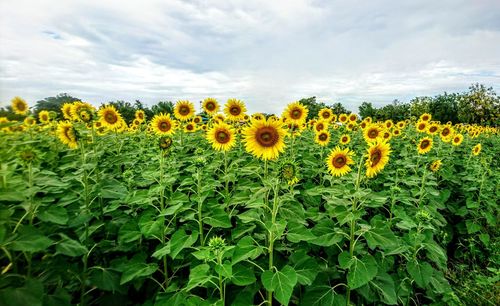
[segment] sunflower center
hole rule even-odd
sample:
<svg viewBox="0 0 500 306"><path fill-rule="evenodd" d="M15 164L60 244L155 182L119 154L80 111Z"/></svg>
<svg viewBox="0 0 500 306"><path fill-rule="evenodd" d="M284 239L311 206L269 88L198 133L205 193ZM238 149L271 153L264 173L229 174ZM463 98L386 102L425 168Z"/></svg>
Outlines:
<svg viewBox="0 0 500 306"><path fill-rule="evenodd" d="M163 132L167 132L171 129L171 125L170 123L166 121L163 121L158 124L159 131L160 129Z"/></svg>
<svg viewBox="0 0 500 306"><path fill-rule="evenodd" d="M429 130L429 132L433 133L436 132L437 128L438 127L432 126Z"/></svg>
<svg viewBox="0 0 500 306"><path fill-rule="evenodd" d="M347 161L346 157L341 155L337 156L332 160L332 165L336 168L341 168L346 165Z"/></svg>
<svg viewBox="0 0 500 306"><path fill-rule="evenodd" d="M279 139L279 135L277 130L271 127L262 127L257 131L256 136L256 140L261 146L266 147L271 147L275 145L278 141Z"/></svg>
<svg viewBox="0 0 500 306"><path fill-rule="evenodd" d="M194 128L192 124L188 124L186 128L188 131L194 130L192 129Z"/></svg>
<svg viewBox="0 0 500 306"><path fill-rule="evenodd" d="M320 123L321 124L317 124L316 126L316 130L319 131L323 130L324 129L324 125Z"/></svg>
<svg viewBox="0 0 500 306"><path fill-rule="evenodd" d="M324 133L320 134L318 138L320 139L318 140L325 141L328 139L328 135Z"/></svg>
<svg viewBox="0 0 500 306"><path fill-rule="evenodd" d="M428 116L423 116L422 120L426 121L430 118Z"/></svg>
<svg viewBox="0 0 500 306"><path fill-rule="evenodd" d="M138 113L138 118L142 120L144 118L144 114L142 113Z"/></svg>
<svg viewBox="0 0 500 306"><path fill-rule="evenodd" d="M195 123L199 123L200 122L200 118L195 118L194 121Z"/></svg>
<svg viewBox="0 0 500 306"><path fill-rule="evenodd" d="M445 136L449 135L450 131L448 128L444 128L446 129L443 129L442 135Z"/></svg>
<svg viewBox="0 0 500 306"><path fill-rule="evenodd" d="M212 111L215 109L215 104L212 102L208 102L205 107L206 107L207 110Z"/></svg>
<svg viewBox="0 0 500 306"><path fill-rule="evenodd" d="M356 117L355 116L351 116L350 119L350 121L355 121L356 119Z"/></svg>
<svg viewBox="0 0 500 306"><path fill-rule="evenodd" d="M300 118L302 113L301 110L297 109L294 109L291 114L293 119L298 119Z"/></svg>
<svg viewBox="0 0 500 306"><path fill-rule="evenodd" d="M422 123L418 125L418 129L420 130L424 130L426 126L425 123Z"/></svg>
<svg viewBox="0 0 500 306"><path fill-rule="evenodd" d="M113 124L117 122L118 120L117 116L112 112L107 112L104 117L105 121L110 124Z"/></svg>
<svg viewBox="0 0 500 306"><path fill-rule="evenodd" d="M229 142L230 140L230 136L226 131L220 130L216 132L216 139L218 143L224 144Z"/></svg>
<svg viewBox="0 0 500 306"><path fill-rule="evenodd" d="M179 109L179 113L184 116L188 115L190 112L190 111L189 107L185 106L181 106Z"/></svg>
<svg viewBox="0 0 500 306"><path fill-rule="evenodd" d="M382 156L382 152L378 149L377 149L373 151L370 157L370 160L372 164L372 167L376 166L380 161Z"/></svg>
<svg viewBox="0 0 500 306"><path fill-rule="evenodd" d="M347 137L343 137L342 140L342 142L347 142Z"/></svg>
<svg viewBox="0 0 500 306"><path fill-rule="evenodd" d="M323 118L328 119L330 117L330 113L328 112L324 112L322 115Z"/></svg>
<svg viewBox="0 0 500 306"><path fill-rule="evenodd" d="M368 134L369 138L376 138L378 135L378 131L374 129L370 130Z"/></svg>
<svg viewBox="0 0 500 306"><path fill-rule="evenodd" d="M16 104L18 105L17 106L18 110L23 111L27 108L26 107L24 103L20 102Z"/></svg>
<svg viewBox="0 0 500 306"><path fill-rule="evenodd" d="M241 109L237 106L232 106L230 109L230 113L234 116L238 116L241 112Z"/></svg>
<svg viewBox="0 0 500 306"><path fill-rule="evenodd" d="M423 140L420 147L422 148L420 149L427 149L425 148L429 147L430 143L429 140Z"/></svg>

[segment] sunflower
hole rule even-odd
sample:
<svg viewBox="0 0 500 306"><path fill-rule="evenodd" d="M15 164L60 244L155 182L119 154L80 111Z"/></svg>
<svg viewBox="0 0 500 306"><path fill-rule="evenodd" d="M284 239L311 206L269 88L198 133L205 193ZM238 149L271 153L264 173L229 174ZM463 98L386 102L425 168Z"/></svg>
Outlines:
<svg viewBox="0 0 500 306"><path fill-rule="evenodd" d="M299 182L298 167L295 163L291 162L285 162L280 168L279 172L282 179L287 182L288 185L294 185Z"/></svg>
<svg viewBox="0 0 500 306"><path fill-rule="evenodd" d="M174 120L171 119L170 114L167 114L161 113L159 114L154 116L154 117L151 122L151 126L153 131L158 135L164 136L168 136L173 134L176 128L176 124Z"/></svg>
<svg viewBox="0 0 500 306"><path fill-rule="evenodd" d="M418 121L416 124L416 130L421 133L423 133L427 131L427 129L428 123L425 121Z"/></svg>
<svg viewBox="0 0 500 306"><path fill-rule="evenodd" d="M213 116L217 114L219 110L220 107L219 104L215 98L207 98L203 100L202 104L202 108L205 113L210 116Z"/></svg>
<svg viewBox="0 0 500 306"><path fill-rule="evenodd" d="M50 115L48 111L44 110L43 110L39 112L38 117L40 122L44 124L48 124L50 121Z"/></svg>
<svg viewBox="0 0 500 306"><path fill-rule="evenodd" d="M427 133L431 135L433 135L439 132L439 124L435 122L431 122L428 127L427 129Z"/></svg>
<svg viewBox="0 0 500 306"><path fill-rule="evenodd" d="M464 136L461 134L455 134L453 137L452 144L455 146L459 146L463 141Z"/></svg>
<svg viewBox="0 0 500 306"><path fill-rule="evenodd" d="M367 116L369 117L364 118L363 121L369 124L369 123L373 123L371 122L373 121L371 117Z"/></svg>
<svg viewBox="0 0 500 306"><path fill-rule="evenodd" d="M363 134L365 141L370 143L371 142L376 142L382 135L382 131L378 125L376 124L370 124L364 129Z"/></svg>
<svg viewBox="0 0 500 306"><path fill-rule="evenodd" d="M324 120L328 122L331 122L333 119L334 121L334 115L332 110L328 108L322 108L318 113L318 118Z"/></svg>
<svg viewBox="0 0 500 306"><path fill-rule="evenodd" d="M214 124L207 132L205 136L215 150L220 151L228 151L235 146L236 142L235 131L231 126L223 122Z"/></svg>
<svg viewBox="0 0 500 306"><path fill-rule="evenodd" d="M340 144L345 145L349 144L351 140L350 136L346 134L345 134L341 135L341 136L339 140Z"/></svg>
<svg viewBox="0 0 500 306"><path fill-rule="evenodd" d="M356 122L350 122L346 125L346 129L349 131L356 131L357 129L357 127Z"/></svg>
<svg viewBox="0 0 500 306"><path fill-rule="evenodd" d="M321 146L325 146L329 143L330 139L330 134L328 131L324 130L317 133L315 133L315 142Z"/></svg>
<svg viewBox="0 0 500 306"><path fill-rule="evenodd" d="M283 128L280 121L271 119L259 121L253 121L252 124L243 131L243 135L245 143L246 151L259 158L266 160L275 159L284 151L285 147L284 139L287 133Z"/></svg>
<svg viewBox="0 0 500 306"><path fill-rule="evenodd" d="M339 117L339 122L343 123L347 122L348 118L349 117L345 114L340 114Z"/></svg>
<svg viewBox="0 0 500 306"><path fill-rule="evenodd" d="M368 149L367 159L365 163L366 168L366 176L369 178L373 177L383 170L385 166L389 160L389 156L391 152L389 144L383 141L378 141L371 145Z"/></svg>
<svg viewBox="0 0 500 306"><path fill-rule="evenodd" d="M145 114L144 110L137 110L135 113L135 119L139 121L140 123L144 122L145 118Z"/></svg>
<svg viewBox="0 0 500 306"><path fill-rule="evenodd" d="M385 141L389 141L391 139L392 135L392 133L391 132L386 130L386 131L383 132L382 137Z"/></svg>
<svg viewBox="0 0 500 306"><path fill-rule="evenodd" d="M434 161L433 161L429 167L431 171L436 172L439 170L442 164L442 161L440 160L436 160Z"/></svg>
<svg viewBox="0 0 500 306"><path fill-rule="evenodd" d="M305 123L295 123L289 122L286 126L288 130L290 133L290 135L295 136L301 135L301 133L305 130L306 126Z"/></svg>
<svg viewBox="0 0 500 306"><path fill-rule="evenodd" d="M429 122L432 118L431 114L425 113L421 115L419 119L421 120L419 121Z"/></svg>
<svg viewBox="0 0 500 306"><path fill-rule="evenodd" d="M356 114L351 113L348 118L349 121L352 122L356 122L358 118Z"/></svg>
<svg viewBox="0 0 500 306"><path fill-rule="evenodd" d="M337 177L343 176L351 171L351 167L348 165L354 164L354 161L352 159L353 152L347 148L343 150L337 147L332 150L326 160L326 161L330 174Z"/></svg>
<svg viewBox="0 0 500 306"><path fill-rule="evenodd" d="M186 121L193 117L195 112L194 106L192 102L185 100L181 100L176 102L174 109L174 114L175 118L181 121Z"/></svg>
<svg viewBox="0 0 500 306"><path fill-rule="evenodd" d="M259 120L264 120L265 118L265 116L263 114L259 113L255 113L251 115L252 119L252 120L261 121Z"/></svg>
<svg viewBox="0 0 500 306"><path fill-rule="evenodd" d="M196 124L198 124L202 123L203 120L201 116L195 116L192 121L193 122Z"/></svg>
<svg viewBox="0 0 500 306"><path fill-rule="evenodd" d="M324 120L318 120L314 125L314 130L316 133L324 130L328 130L328 122Z"/></svg>
<svg viewBox="0 0 500 306"><path fill-rule="evenodd" d="M478 156L481 151L482 147L480 143L479 143L473 147L472 151L473 155Z"/></svg>
<svg viewBox="0 0 500 306"><path fill-rule="evenodd" d="M57 135L61 142L67 145L72 149L76 149L78 146L77 139L77 135L72 123L68 121L63 121L58 124L57 129Z"/></svg>
<svg viewBox="0 0 500 306"><path fill-rule="evenodd" d="M112 130L116 130L120 127L122 119L120 113L116 110L114 106L110 105L102 107L98 110L98 115L103 126L107 128Z"/></svg>
<svg viewBox="0 0 500 306"><path fill-rule="evenodd" d="M75 121L88 122L92 121L94 112L94 110L93 106L88 103L84 102L77 101L72 104L71 113L72 119Z"/></svg>
<svg viewBox="0 0 500 306"><path fill-rule="evenodd" d="M36 120L32 117L30 116L31 117L26 117L24 120L24 124L29 127L32 126L34 126L36 124Z"/></svg>
<svg viewBox="0 0 500 306"><path fill-rule="evenodd" d="M419 155L420 154L424 154L428 153L431 149L433 145L433 141L432 138L426 137L425 137L421 139L417 147Z"/></svg>
<svg viewBox="0 0 500 306"><path fill-rule="evenodd" d="M15 113L19 115L25 115L28 111L28 106L25 100L20 97L16 96L11 101L11 106L14 112Z"/></svg>
<svg viewBox="0 0 500 306"><path fill-rule="evenodd" d="M224 122L225 120L225 116L222 114L217 114L212 118L217 122Z"/></svg>
<svg viewBox="0 0 500 306"><path fill-rule="evenodd" d="M404 129L406 126L406 122L404 121L400 121L397 123L397 127L400 129Z"/></svg>
<svg viewBox="0 0 500 306"><path fill-rule="evenodd" d="M283 111L282 117L287 118L289 122L297 124L301 124L301 123L305 122L308 114L308 109L303 105L299 102L294 102L289 104L288 104L287 108Z"/></svg>
<svg viewBox="0 0 500 306"><path fill-rule="evenodd" d="M61 108L61 111L63 115L64 119L68 120L72 120L73 118L71 112L73 106L72 103L64 103Z"/></svg>
<svg viewBox="0 0 500 306"><path fill-rule="evenodd" d="M368 124L369 126L369 123L365 121L362 121L360 124L361 129L365 129Z"/></svg>
<svg viewBox="0 0 500 306"><path fill-rule="evenodd" d="M401 134L401 130L397 128L393 130L392 135L397 137L398 136L402 135Z"/></svg>
<svg viewBox="0 0 500 306"><path fill-rule="evenodd" d="M190 133L196 132L197 128L196 124L194 122L190 122L185 125L184 130L185 132Z"/></svg>
<svg viewBox="0 0 500 306"><path fill-rule="evenodd" d="M234 121L238 121L242 120L245 113L247 111L244 102L237 99L228 99L227 103L225 105L224 112L229 120Z"/></svg>
<svg viewBox="0 0 500 306"><path fill-rule="evenodd" d="M454 134L454 130L450 126L446 125L441 129L440 136L443 142L448 142L450 141L453 134Z"/></svg>
<svg viewBox="0 0 500 306"><path fill-rule="evenodd" d="M385 128L388 129L392 128L394 125L393 121L389 119L390 120L386 120L384 123Z"/></svg>

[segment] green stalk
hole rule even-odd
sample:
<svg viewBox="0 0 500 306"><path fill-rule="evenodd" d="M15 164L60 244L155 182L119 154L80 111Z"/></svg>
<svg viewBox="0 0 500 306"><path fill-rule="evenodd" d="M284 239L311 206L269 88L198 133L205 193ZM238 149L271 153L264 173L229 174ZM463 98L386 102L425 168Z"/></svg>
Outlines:
<svg viewBox="0 0 500 306"><path fill-rule="evenodd" d="M84 142L80 141L81 162L83 169L83 175L82 179L84 190L83 197L85 209L88 214L90 214L89 192L88 175L87 171L85 167L86 162L86 158ZM81 282L80 301L80 305L85 305L85 300L84 300L87 275L87 267L88 253L83 258L83 263L84 265L82 273ZM85 223L85 244L88 245L89 227L89 223L87 220Z"/></svg>
<svg viewBox="0 0 500 306"><path fill-rule="evenodd" d="M225 194L226 198L228 197L229 193L229 182L227 176L228 162L227 157L227 153L228 152L224 151L224 167L225 185Z"/></svg>
<svg viewBox="0 0 500 306"><path fill-rule="evenodd" d="M164 190L163 180L164 174L164 156L162 151L160 149L160 204L161 212L163 215L165 203ZM165 254L162 259L163 263L164 286L165 292L168 287L169 280L168 277L168 273L167 258ZM165 221L164 219L161 223L161 240L162 246L164 246L166 241L165 240L165 233L166 229L165 225Z"/></svg>
<svg viewBox="0 0 500 306"><path fill-rule="evenodd" d="M354 255L355 241L355 236L356 220L353 218L350 223L350 240L349 249L351 259ZM356 181L356 193L359 189L360 183L361 178L362 158L360 158L360 160L358 164L358 171ZM352 207L352 212L354 216L355 214L358 208L357 205L358 198L353 198ZM350 305L351 294L351 290L350 286L347 286L347 301L346 305Z"/></svg>
<svg viewBox="0 0 500 306"><path fill-rule="evenodd" d="M224 306L225 302L225 293L223 281L221 273L219 273L219 287L220 299L222 302ZM222 266L222 255L220 249L217 254L217 259L219 266Z"/></svg>
<svg viewBox="0 0 500 306"><path fill-rule="evenodd" d="M204 234L203 225L202 210L203 200L202 202L201 187L201 170L202 169L198 168L197 175L197 185L198 205L198 219L200 238L200 243L203 248L204 245Z"/></svg>
<svg viewBox="0 0 500 306"><path fill-rule="evenodd" d="M275 239L273 230L276 228L275 223L276 225L276 220L278 209L278 193L279 183L275 183L277 184L273 187L274 194L273 201L273 206L271 215L272 221L271 229L269 232L269 245L268 249L269 253L269 270L272 271L274 267L273 259L274 247L274 243ZM269 291L267 293L268 306L272 306L272 299L273 301L272 293L273 292Z"/></svg>

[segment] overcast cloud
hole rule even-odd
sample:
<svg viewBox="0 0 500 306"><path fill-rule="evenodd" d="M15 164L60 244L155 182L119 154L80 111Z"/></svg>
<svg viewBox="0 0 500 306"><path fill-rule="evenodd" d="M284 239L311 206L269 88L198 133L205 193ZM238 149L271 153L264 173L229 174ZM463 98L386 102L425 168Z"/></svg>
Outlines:
<svg viewBox="0 0 500 306"><path fill-rule="evenodd" d="M131 101L138 99L150 105L160 100L188 99L195 102L210 96L222 102L234 96L246 101L249 111L280 112L287 103L304 97L315 96L324 103L341 102L354 112L362 101L370 101L379 106L389 103L395 98L406 101L415 96L434 95L444 92L465 91L471 83L480 82L500 92L500 0L400 1L309 1L293 0L227 1L95 1L1 0L0 8L0 105L5 106L14 95L22 96L32 104L37 100L64 92L95 104L117 99Z"/></svg>

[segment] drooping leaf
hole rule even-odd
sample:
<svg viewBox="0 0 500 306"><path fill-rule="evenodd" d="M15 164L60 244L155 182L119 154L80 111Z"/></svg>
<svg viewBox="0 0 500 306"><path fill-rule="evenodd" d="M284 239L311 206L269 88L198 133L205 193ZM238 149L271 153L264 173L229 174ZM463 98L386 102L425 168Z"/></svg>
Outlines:
<svg viewBox="0 0 500 306"><path fill-rule="evenodd" d="M366 255L359 259L355 256L351 258L351 262L347 276L348 284L352 290L360 287L366 284L376 276L378 270L376 260L370 255Z"/></svg>
<svg viewBox="0 0 500 306"><path fill-rule="evenodd" d="M120 286L126 283L139 278L143 278L151 275L158 269L158 265L154 263L133 262L125 267L120 280Z"/></svg>
<svg viewBox="0 0 500 306"><path fill-rule="evenodd" d="M419 287L424 288L426 288L427 284L430 282L433 271L433 270L432 266L428 263L424 261L420 262L415 261L417 260L413 260L407 263L407 270Z"/></svg>
<svg viewBox="0 0 500 306"><path fill-rule="evenodd" d="M60 234L60 235L62 239L56 243L56 254L62 254L67 256L74 257L81 256L87 253L88 253L88 249L78 241L74 240L63 234Z"/></svg>
<svg viewBox="0 0 500 306"><path fill-rule="evenodd" d="M255 282L256 278L253 269L249 267L246 267L240 264L238 264L233 266L232 273L232 277L231 279L234 284L240 286L247 286Z"/></svg>
<svg viewBox="0 0 500 306"><path fill-rule="evenodd" d="M261 274L261 279L262 283L267 290L274 292L274 297L281 303L287 306L293 292L293 289L297 282L297 276L295 271L292 267L287 265L281 270L279 270L274 273L268 270Z"/></svg>

